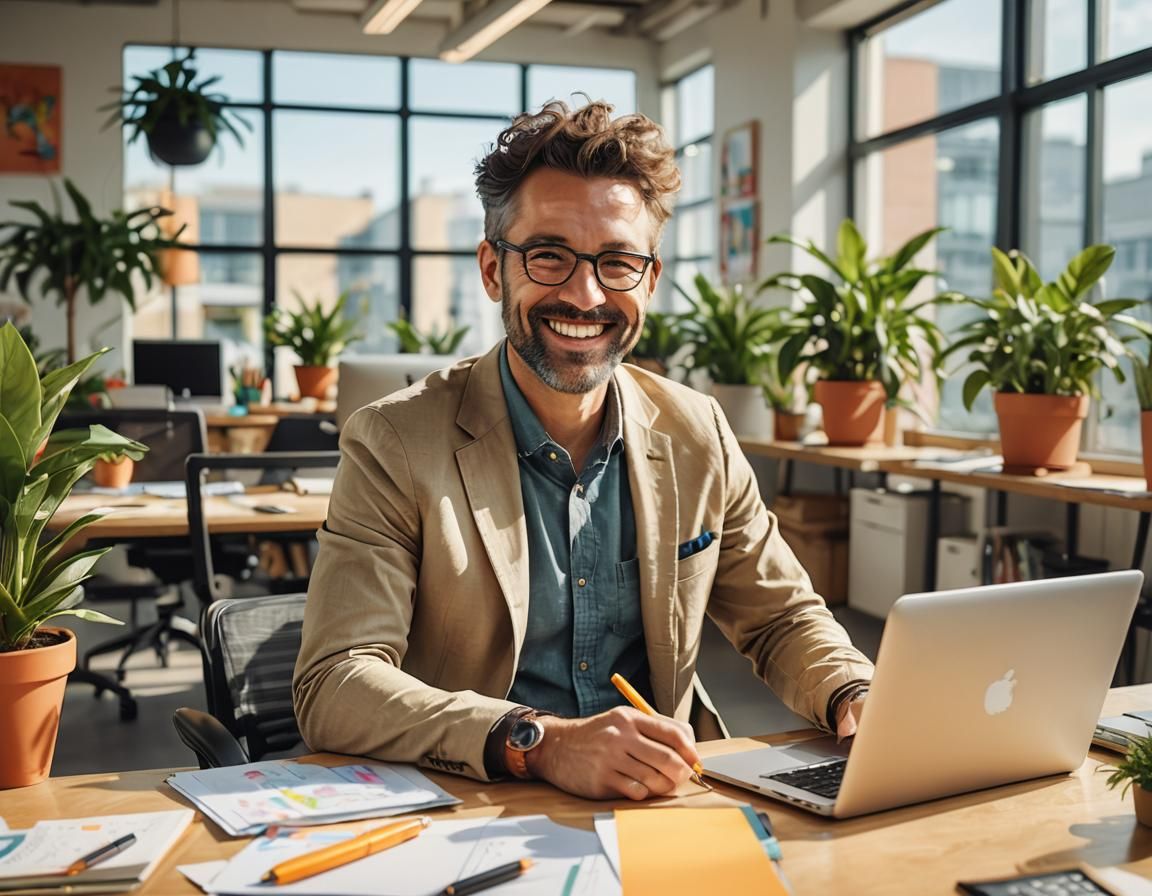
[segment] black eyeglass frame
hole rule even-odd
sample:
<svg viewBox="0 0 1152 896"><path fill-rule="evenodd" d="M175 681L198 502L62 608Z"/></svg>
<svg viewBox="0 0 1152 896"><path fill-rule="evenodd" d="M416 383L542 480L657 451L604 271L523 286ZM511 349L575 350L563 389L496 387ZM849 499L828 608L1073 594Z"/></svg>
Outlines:
<svg viewBox="0 0 1152 896"><path fill-rule="evenodd" d="M515 252L521 255L525 276L535 284L549 286L558 286L568 282L575 273L581 259L591 264L597 281L602 288L614 292L630 292L641 284L650 266L658 260L656 255L649 255L621 250L607 250L594 254L577 252L562 244L546 242L533 243L522 246L514 244L500 238L493 243L498 249ZM576 260L567 276L555 283L545 282L537 279L529 272L527 255L528 251L546 247L552 247L572 254ZM599 260L606 256L624 256L644 261L644 265L638 274L636 283L626 288L613 287L604 282L599 269Z"/></svg>

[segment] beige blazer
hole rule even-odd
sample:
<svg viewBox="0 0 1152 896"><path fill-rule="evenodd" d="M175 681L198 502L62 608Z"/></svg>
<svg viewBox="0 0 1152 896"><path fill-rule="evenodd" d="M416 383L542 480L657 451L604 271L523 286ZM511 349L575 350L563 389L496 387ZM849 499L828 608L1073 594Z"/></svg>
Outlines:
<svg viewBox="0 0 1152 896"><path fill-rule="evenodd" d="M484 779L483 745L492 726L515 705L506 699L517 667L528 614L528 546L514 437L501 386L497 348L362 409L350 418L341 436L341 459L310 585L294 688L295 710L310 748L410 762ZM831 692L851 680L871 678L871 666L828 612L762 502L752 470L713 399L626 364L614 373L622 401L625 452L636 520L643 624L656 709L687 721L704 616L708 614L786 704L823 728ZM706 530L720 533L719 541L681 562L676 547Z"/></svg>

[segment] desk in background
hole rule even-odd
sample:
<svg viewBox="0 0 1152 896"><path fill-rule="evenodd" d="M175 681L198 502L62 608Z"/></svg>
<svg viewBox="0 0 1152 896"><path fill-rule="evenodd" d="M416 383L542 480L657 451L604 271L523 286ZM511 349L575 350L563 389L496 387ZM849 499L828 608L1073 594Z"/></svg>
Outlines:
<svg viewBox="0 0 1152 896"><path fill-rule="evenodd" d="M335 421L335 403L328 401L303 403L295 402L276 402L266 405L250 405L246 415L216 414L205 415L209 453L260 453L264 451L278 422L284 417L310 416L320 420Z"/></svg>
<svg viewBox="0 0 1152 896"><path fill-rule="evenodd" d="M1117 865L1152 878L1152 831L1136 825L1131 797L1106 788L1102 770L1116 755L1093 750L1080 769L1070 775L1049 777L844 821L827 820L720 783L714 796L686 786L680 805L699 806L724 802L724 796L769 810L784 851L783 867L799 894L882 894L886 896L928 896L953 894L956 879L980 879L1064 868L1084 861L1098 866ZM162 781L170 769L54 778L29 788L0 792L0 814L12 828L24 828L41 819L173 808L177 799ZM591 830L593 815L636 803L584 801L537 782L485 784L429 771L424 772L464 802L458 808L432 811L433 818L546 813L555 821ZM231 857L246 841L228 839L199 818L139 892L145 896L176 896L200 893L175 870L177 865ZM1104 707L1105 716L1152 705L1152 684L1112 691ZM700 745L702 755L708 756L790 739L787 734L765 738L716 741Z"/></svg>

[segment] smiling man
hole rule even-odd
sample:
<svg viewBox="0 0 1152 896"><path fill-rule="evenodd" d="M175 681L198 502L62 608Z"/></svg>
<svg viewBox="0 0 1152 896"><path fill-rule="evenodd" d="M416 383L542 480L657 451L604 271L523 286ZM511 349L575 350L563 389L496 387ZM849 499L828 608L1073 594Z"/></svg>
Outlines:
<svg viewBox="0 0 1152 896"><path fill-rule="evenodd" d="M485 209L485 238L476 252L484 289L501 307L507 338L483 357L467 360L357 412L341 434L342 457L313 574L295 680L295 706L309 747L407 762L482 778L539 777L580 796L639 799L670 792L687 780L697 754L693 732L719 732L694 672L704 616L708 615L786 703L820 727L851 735L872 669L825 607L762 502L751 470L714 400L621 362L638 338L662 267L657 250L681 178L659 126L639 114L612 119L610 106L596 102L574 111L558 101L513 122L477 167L477 189ZM628 706L609 681L614 672L626 677L664 717L649 717Z"/></svg>

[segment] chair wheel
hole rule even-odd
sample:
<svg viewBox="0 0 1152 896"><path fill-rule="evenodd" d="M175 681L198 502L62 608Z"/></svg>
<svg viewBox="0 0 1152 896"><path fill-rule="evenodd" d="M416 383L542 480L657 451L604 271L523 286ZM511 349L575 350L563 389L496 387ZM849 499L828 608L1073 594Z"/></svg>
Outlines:
<svg viewBox="0 0 1152 896"><path fill-rule="evenodd" d="M131 721L136 719L138 715L138 707L136 701L131 698L122 698L120 702L119 717L120 721Z"/></svg>

